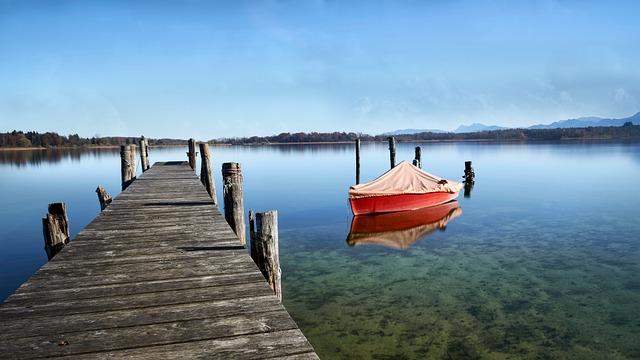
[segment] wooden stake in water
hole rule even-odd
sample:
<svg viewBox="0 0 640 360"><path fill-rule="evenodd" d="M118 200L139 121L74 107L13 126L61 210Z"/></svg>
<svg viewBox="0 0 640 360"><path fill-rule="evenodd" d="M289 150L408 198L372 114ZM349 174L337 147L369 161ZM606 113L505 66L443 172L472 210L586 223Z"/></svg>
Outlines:
<svg viewBox="0 0 640 360"><path fill-rule="evenodd" d="M420 168L422 168L421 155L421 148L420 146L416 146L415 149L415 161L414 165L415 165ZM415 164L416 162L417 164L417 165Z"/></svg>
<svg viewBox="0 0 640 360"><path fill-rule="evenodd" d="M96 190L96 191L102 212L112 201L112 198L101 185L99 185Z"/></svg>
<svg viewBox="0 0 640 360"><path fill-rule="evenodd" d="M150 168L149 164L148 153L148 140L146 140L144 136L141 136L140 143L140 155L142 172L146 171Z"/></svg>
<svg viewBox="0 0 640 360"><path fill-rule="evenodd" d="M356 167L356 184L360 184L360 148L361 142L360 138L359 138L355 140L355 147Z"/></svg>
<svg viewBox="0 0 640 360"><path fill-rule="evenodd" d="M69 242L69 228L68 219L64 203L52 203L48 205L48 212L45 218L42 219L44 241L45 243L45 250L49 261Z"/></svg>
<svg viewBox="0 0 640 360"><path fill-rule="evenodd" d="M121 164L121 178L122 190L124 190L135 180L136 176L135 148L135 145L122 145L120 150Z"/></svg>
<svg viewBox="0 0 640 360"><path fill-rule="evenodd" d="M468 183L473 184L475 180L475 174L474 170L472 166L472 162L470 161L465 161L464 180L465 183Z"/></svg>
<svg viewBox="0 0 640 360"><path fill-rule="evenodd" d="M188 140L188 152L187 152L189 164L192 169L195 170L196 162L196 144L195 140L192 138Z"/></svg>
<svg viewBox="0 0 640 360"><path fill-rule="evenodd" d="M202 183L212 199L214 204L217 204L217 199L215 185L215 181L212 175L209 148L207 143L199 143L201 158L201 169L200 178Z"/></svg>
<svg viewBox="0 0 640 360"><path fill-rule="evenodd" d="M265 277L271 288L280 301L282 300L281 277L281 270L279 262L278 228L277 211L274 210L256 214L255 225L255 238L256 246L251 245L252 257Z"/></svg>
<svg viewBox="0 0 640 360"><path fill-rule="evenodd" d="M246 245L246 239L244 219L243 188L243 180L241 172L241 167L239 163L231 162L222 164L223 186L224 208L225 218L238 237L242 245Z"/></svg>
<svg viewBox="0 0 640 360"><path fill-rule="evenodd" d="M396 145L395 138L393 137L389 137L388 139L390 155L390 168L394 168L396 163L395 161L396 157Z"/></svg>

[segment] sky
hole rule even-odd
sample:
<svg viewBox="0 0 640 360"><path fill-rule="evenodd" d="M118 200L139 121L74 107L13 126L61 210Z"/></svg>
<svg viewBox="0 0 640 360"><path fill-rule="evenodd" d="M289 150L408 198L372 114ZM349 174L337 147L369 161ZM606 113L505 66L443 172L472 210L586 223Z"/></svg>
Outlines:
<svg viewBox="0 0 640 360"><path fill-rule="evenodd" d="M305 131L349 131L376 134L391 130L408 128L452 130L461 124L480 123L507 126L523 126L585 116L626 117L640 110L640 1L369 1L113 1L0 0L0 131L31 130L106 136L116 135L205 139Z"/></svg>

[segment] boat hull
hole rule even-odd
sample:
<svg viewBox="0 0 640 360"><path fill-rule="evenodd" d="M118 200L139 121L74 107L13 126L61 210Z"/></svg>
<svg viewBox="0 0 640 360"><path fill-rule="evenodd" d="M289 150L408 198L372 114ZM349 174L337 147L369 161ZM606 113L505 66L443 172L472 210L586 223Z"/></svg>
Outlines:
<svg viewBox="0 0 640 360"><path fill-rule="evenodd" d="M355 198L350 198L350 204L353 214L357 215L377 213L384 213L401 211L414 210L439 205L448 202L457 198L459 193L436 192L421 194L404 194Z"/></svg>

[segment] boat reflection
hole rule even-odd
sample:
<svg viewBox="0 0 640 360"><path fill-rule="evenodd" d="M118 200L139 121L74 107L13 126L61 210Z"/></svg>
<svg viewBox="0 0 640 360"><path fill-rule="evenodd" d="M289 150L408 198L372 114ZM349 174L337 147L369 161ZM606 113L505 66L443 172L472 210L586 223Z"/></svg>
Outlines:
<svg viewBox="0 0 640 360"><path fill-rule="evenodd" d="M348 246L363 245L380 245L401 250L407 249L418 240L438 230L444 230L449 222L462 214L462 209L456 200L444 204L416 210L372 215L363 215L353 216L350 232L347 238Z"/></svg>

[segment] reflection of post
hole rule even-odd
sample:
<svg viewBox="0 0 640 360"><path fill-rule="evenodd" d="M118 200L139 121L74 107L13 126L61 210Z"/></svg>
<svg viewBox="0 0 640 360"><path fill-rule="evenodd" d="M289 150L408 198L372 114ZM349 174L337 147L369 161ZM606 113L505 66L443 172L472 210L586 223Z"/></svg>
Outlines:
<svg viewBox="0 0 640 360"><path fill-rule="evenodd" d="M69 228L65 205L64 203L52 203L48 205L48 212L45 218L42 219L45 248L49 261L69 242Z"/></svg>
<svg viewBox="0 0 640 360"><path fill-rule="evenodd" d="M96 190L101 209L101 211L105 209L112 201L112 198L101 185L99 185Z"/></svg>
<svg viewBox="0 0 640 360"><path fill-rule="evenodd" d="M189 164L192 169L195 170L196 160L196 144L195 140L192 138L188 140L188 154L187 152Z"/></svg>
<svg viewBox="0 0 640 360"><path fill-rule="evenodd" d="M464 196L465 198L469 198L471 197L471 193L473 189L474 185L473 182L468 182L470 183L465 182L464 187Z"/></svg>
<svg viewBox="0 0 640 360"><path fill-rule="evenodd" d="M360 149L361 141L358 137L355 141L355 146L356 166L356 184L360 184Z"/></svg>
<svg viewBox="0 0 640 360"><path fill-rule="evenodd" d="M135 158L135 145L122 145L120 150L121 164L121 180L122 190L126 189L136 177ZM134 146L133 150L133 156L131 150L132 150L131 146Z"/></svg>
<svg viewBox="0 0 640 360"><path fill-rule="evenodd" d="M252 257L263 274L277 297L282 301L281 280L281 271L279 261L278 228L277 211L274 210L256 214L255 232L256 246L251 245Z"/></svg>
<svg viewBox="0 0 640 360"><path fill-rule="evenodd" d="M419 146L415 147L415 161L414 165L415 165L420 168L422 168L421 155L421 148L422 147Z"/></svg>
<svg viewBox="0 0 640 360"><path fill-rule="evenodd" d="M240 240L241 244L245 246L246 240L244 217L243 192L243 185L242 180L241 167L239 163L229 162L222 165L223 184L224 210L225 218Z"/></svg>
<svg viewBox="0 0 640 360"><path fill-rule="evenodd" d="M396 145L395 138L393 137L389 137L388 139L390 155L390 168L394 168L395 166L396 152Z"/></svg>
<svg viewBox="0 0 640 360"><path fill-rule="evenodd" d="M202 183L206 189L212 199L214 204L217 204L216 192L215 187L215 181L213 178L211 169L209 148L207 143L199 143L201 158L201 169L200 178Z"/></svg>

